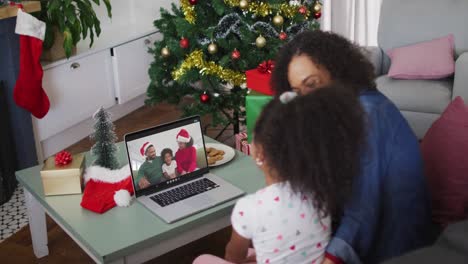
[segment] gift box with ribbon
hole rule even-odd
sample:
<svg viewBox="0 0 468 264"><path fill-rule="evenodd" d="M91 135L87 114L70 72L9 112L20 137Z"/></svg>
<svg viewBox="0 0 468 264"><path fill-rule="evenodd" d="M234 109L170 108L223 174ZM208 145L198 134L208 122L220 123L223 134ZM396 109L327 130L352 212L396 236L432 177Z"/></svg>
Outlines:
<svg viewBox="0 0 468 264"><path fill-rule="evenodd" d="M251 91L246 97L246 121L247 129L248 143L252 143L251 142L253 136L253 132L255 125L257 119L264 107L272 98L272 96L266 95L253 91Z"/></svg>
<svg viewBox="0 0 468 264"><path fill-rule="evenodd" d="M251 144L246 140L245 140L241 142L241 148L243 153L250 156L251 152Z"/></svg>
<svg viewBox="0 0 468 264"><path fill-rule="evenodd" d="M271 88L270 84L270 80L271 74L274 68L274 63L272 60L268 60L261 63L257 68L246 71L246 82L247 88L258 92L267 95L273 95L274 93Z"/></svg>
<svg viewBox="0 0 468 264"><path fill-rule="evenodd" d="M235 135L235 142L236 148L238 151L242 151L242 143L243 141L247 141L247 133L245 132L241 132Z"/></svg>
<svg viewBox="0 0 468 264"><path fill-rule="evenodd" d="M48 158L45 162L40 173L45 196L52 195L77 194L82 193L83 186L83 182L82 178L85 165L85 155L83 154L72 155L67 152L59 152L56 156Z"/></svg>

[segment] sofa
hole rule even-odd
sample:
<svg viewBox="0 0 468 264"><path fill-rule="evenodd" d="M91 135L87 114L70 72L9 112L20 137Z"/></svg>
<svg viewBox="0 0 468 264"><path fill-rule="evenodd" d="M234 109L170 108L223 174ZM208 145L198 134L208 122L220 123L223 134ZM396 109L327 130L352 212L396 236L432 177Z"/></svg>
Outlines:
<svg viewBox="0 0 468 264"><path fill-rule="evenodd" d="M377 88L391 100L395 103L409 123L418 138L422 139L431 125L441 114L449 103L457 96L463 97L468 102L468 1L462 0L382 0L381 12L378 30L378 47L366 47L367 53L375 67ZM453 34L455 38L455 73L453 77L436 80L396 80L387 76L391 62L385 52L391 49L434 39L448 35Z"/></svg>

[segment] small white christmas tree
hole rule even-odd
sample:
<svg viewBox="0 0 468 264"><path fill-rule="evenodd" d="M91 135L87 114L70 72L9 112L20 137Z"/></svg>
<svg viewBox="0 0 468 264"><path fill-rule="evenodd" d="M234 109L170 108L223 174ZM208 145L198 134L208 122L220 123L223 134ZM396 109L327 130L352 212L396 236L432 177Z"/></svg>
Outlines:
<svg viewBox="0 0 468 264"><path fill-rule="evenodd" d="M119 164L116 157L117 146L115 144L117 137L114 130L115 130L114 124L112 122L110 113L106 111L102 106L93 116L96 121L94 125L94 132L90 137L95 140L95 143L91 150L93 154L96 158L94 165L104 167L113 170L118 168Z"/></svg>

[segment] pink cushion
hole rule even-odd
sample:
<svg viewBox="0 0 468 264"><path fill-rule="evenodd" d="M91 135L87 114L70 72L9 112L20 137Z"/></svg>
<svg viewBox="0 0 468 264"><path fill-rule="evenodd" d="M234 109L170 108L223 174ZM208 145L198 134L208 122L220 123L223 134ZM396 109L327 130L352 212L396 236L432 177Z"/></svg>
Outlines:
<svg viewBox="0 0 468 264"><path fill-rule="evenodd" d="M454 53L454 36L451 34L448 36L416 44L393 49L387 52L388 55L391 59L391 64L388 75L390 77L398 79L438 79L450 76L454 73L455 68Z"/></svg>
<svg viewBox="0 0 468 264"><path fill-rule="evenodd" d="M427 179L431 195L433 220L437 223L444 225L468 218L468 108L461 97L457 97L446 109L441 116L431 127L426 134L421 145Z"/></svg>

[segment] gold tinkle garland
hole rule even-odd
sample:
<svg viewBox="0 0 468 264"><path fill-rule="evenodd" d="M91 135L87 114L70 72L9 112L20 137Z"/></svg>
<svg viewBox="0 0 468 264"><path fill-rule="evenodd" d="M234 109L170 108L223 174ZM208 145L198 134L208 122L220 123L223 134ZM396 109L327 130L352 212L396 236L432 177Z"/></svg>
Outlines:
<svg viewBox="0 0 468 264"><path fill-rule="evenodd" d="M189 2L189 0L182 0L180 1L182 9L186 20L191 24L195 24L196 15L195 10L195 6L191 5Z"/></svg>
<svg viewBox="0 0 468 264"><path fill-rule="evenodd" d="M203 52L200 50L196 50L189 54L186 58L182 63L180 67L172 72L172 76L176 81L182 77L187 71L193 68L198 68L201 74L206 75L214 75L218 76L222 80L231 83L236 86L240 86L241 84L245 83L245 74L243 73L234 71L229 69L225 69L221 66L212 61L205 61L203 58Z"/></svg>
<svg viewBox="0 0 468 264"><path fill-rule="evenodd" d="M265 2L250 1L248 6L248 10L258 16L264 17L276 13L282 15L290 19L294 17L298 11L299 6L293 6L285 3L278 5L271 5ZM223 0L226 4L232 7L240 7L240 0Z"/></svg>

